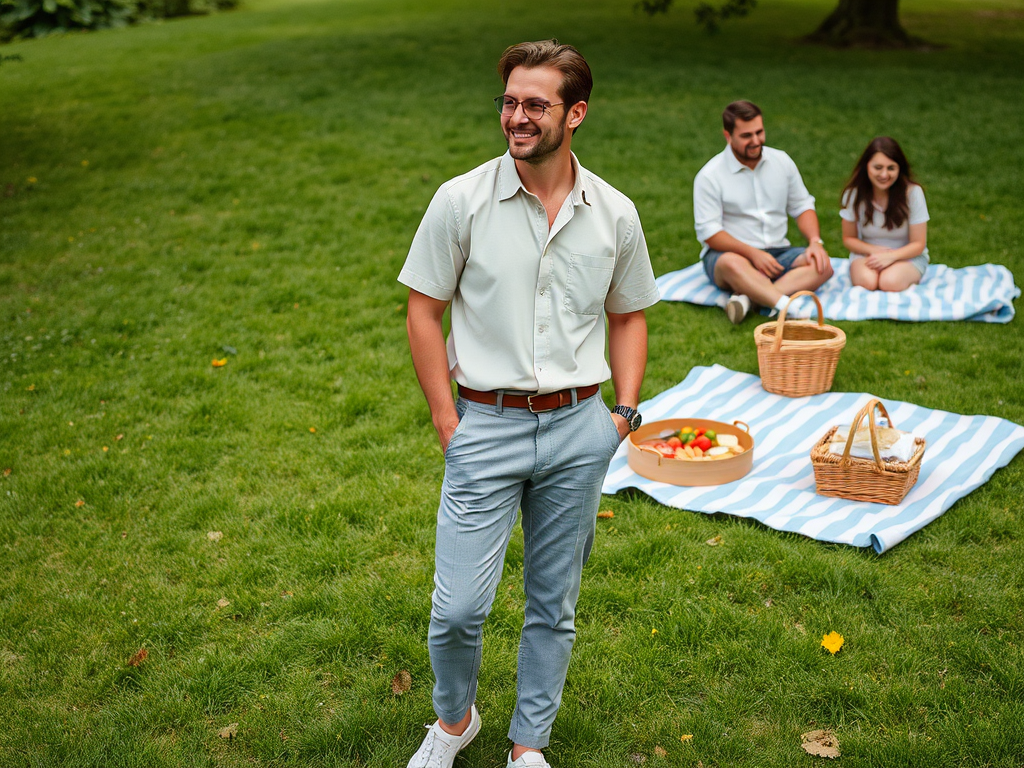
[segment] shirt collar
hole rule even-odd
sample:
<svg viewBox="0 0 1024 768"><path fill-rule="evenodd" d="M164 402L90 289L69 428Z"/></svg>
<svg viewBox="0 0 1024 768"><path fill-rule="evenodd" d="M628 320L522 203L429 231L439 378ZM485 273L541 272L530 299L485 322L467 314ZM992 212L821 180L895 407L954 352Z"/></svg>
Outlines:
<svg viewBox="0 0 1024 768"><path fill-rule="evenodd" d="M736 157L732 149L730 144L727 143L723 152L727 168L731 173L738 173L744 170L753 171L762 166L767 161L767 155L764 151L764 147L762 147L762 154L760 162L752 169L740 162Z"/></svg>
<svg viewBox="0 0 1024 768"><path fill-rule="evenodd" d="M498 176L498 200L503 201L511 198L521 189L526 192L516 169L515 162L508 151L500 158ZM574 185L569 194L569 198L573 206L584 204L590 206L583 181L583 170L574 153L570 153L575 179Z"/></svg>

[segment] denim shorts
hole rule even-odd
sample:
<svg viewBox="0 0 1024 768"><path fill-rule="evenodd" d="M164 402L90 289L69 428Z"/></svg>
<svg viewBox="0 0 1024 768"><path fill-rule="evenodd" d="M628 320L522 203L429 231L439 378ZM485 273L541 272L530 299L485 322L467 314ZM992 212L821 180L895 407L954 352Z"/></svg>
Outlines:
<svg viewBox="0 0 1024 768"><path fill-rule="evenodd" d="M794 261L806 251L805 247L784 246L776 248L766 248L765 251L773 256L784 268L783 274L791 269ZM705 272L712 284L717 285L714 278L714 270L718 259L724 252L709 249L705 254L702 260Z"/></svg>
<svg viewBox="0 0 1024 768"><path fill-rule="evenodd" d="M930 261L929 256L925 253L922 254L907 261L916 268L923 277L925 275ZM850 257L851 262L856 259L860 258L864 258L864 254L852 254L851 252Z"/></svg>

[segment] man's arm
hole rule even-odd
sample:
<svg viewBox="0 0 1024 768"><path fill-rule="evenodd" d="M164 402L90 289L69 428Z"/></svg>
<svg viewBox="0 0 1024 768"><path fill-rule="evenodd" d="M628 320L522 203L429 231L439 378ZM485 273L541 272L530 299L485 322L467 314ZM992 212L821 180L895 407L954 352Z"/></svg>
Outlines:
<svg viewBox="0 0 1024 768"><path fill-rule="evenodd" d="M823 274L830 263L828 254L820 240L820 226L816 212L812 209L808 209L799 214L796 218L797 227L807 240L809 244L805 252L811 260L819 274Z"/></svg>
<svg viewBox="0 0 1024 768"><path fill-rule="evenodd" d="M449 302L435 299L410 288L407 319L407 330L414 369L429 406L433 424L444 452L459 420L452 396L446 346L443 332L442 319Z"/></svg>
<svg viewBox="0 0 1024 768"><path fill-rule="evenodd" d="M609 356L616 399L616 403L636 408L639 403L639 394L646 367L648 341L645 315L643 309L623 314L607 313L609 337ZM611 414L622 439L630 432L628 422L619 414Z"/></svg>
<svg viewBox="0 0 1024 768"><path fill-rule="evenodd" d="M745 258L761 273L773 280L783 273L783 267L772 255L765 251L744 243L723 230L709 237L705 241L709 247L717 251L736 253Z"/></svg>

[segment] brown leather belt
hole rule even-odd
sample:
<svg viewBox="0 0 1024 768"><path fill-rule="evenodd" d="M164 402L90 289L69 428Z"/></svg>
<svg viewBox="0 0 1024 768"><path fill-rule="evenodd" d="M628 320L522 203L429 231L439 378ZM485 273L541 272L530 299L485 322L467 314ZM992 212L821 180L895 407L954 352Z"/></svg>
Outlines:
<svg viewBox="0 0 1024 768"><path fill-rule="evenodd" d="M516 395L506 394L502 396L502 407L526 408L535 413L547 412L573 404L572 388L549 393L530 395ZM491 405L496 405L498 401L498 393L494 391L478 391L459 385L458 390L460 396L474 402ZM600 387L596 385L575 388L577 402L583 401L597 393Z"/></svg>

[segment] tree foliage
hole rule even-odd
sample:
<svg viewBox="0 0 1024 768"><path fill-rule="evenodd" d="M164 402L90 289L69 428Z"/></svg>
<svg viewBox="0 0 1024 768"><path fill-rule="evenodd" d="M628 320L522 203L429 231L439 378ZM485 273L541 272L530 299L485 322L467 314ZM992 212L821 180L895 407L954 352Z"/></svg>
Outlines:
<svg viewBox="0 0 1024 768"><path fill-rule="evenodd" d="M0 40L9 40L13 38L40 37L51 33L78 30L92 30L123 26L146 19L200 14L235 7L239 0L0 0Z"/></svg>

